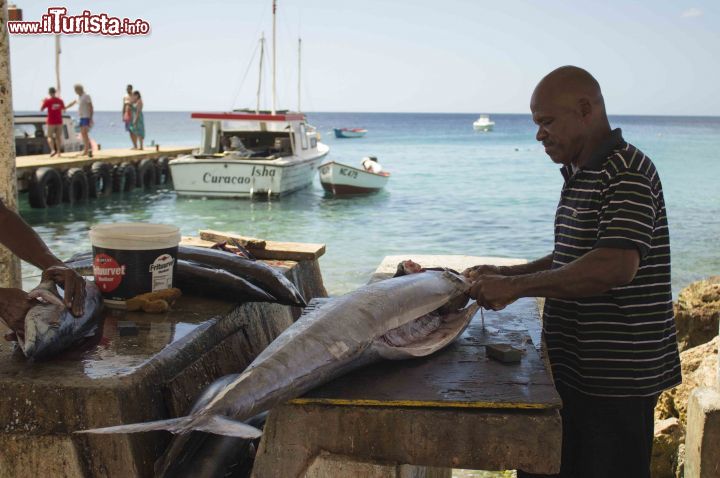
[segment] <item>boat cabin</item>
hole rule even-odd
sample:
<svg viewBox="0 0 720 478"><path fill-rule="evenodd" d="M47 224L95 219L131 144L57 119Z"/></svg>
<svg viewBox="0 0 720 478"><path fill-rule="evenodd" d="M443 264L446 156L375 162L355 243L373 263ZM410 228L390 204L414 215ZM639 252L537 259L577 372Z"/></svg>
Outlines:
<svg viewBox="0 0 720 478"><path fill-rule="evenodd" d="M272 114L263 112L258 114L232 112L234 113L192 113L191 117L202 122L201 127L202 131L198 157L221 155L245 159L263 159L280 158L293 155L302 157L317 149L318 136L314 128L306 124L305 114L295 113Z"/></svg>

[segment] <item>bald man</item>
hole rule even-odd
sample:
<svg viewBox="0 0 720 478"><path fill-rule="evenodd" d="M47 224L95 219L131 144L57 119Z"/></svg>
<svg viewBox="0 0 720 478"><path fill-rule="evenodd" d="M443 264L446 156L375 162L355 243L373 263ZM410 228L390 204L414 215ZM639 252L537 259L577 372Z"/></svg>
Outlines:
<svg viewBox="0 0 720 478"><path fill-rule="evenodd" d="M680 383L681 378L671 295L669 232L661 182L655 167L649 157L623 139L620 129L611 130L599 84L586 70L571 66L558 68L543 78L533 92L530 107L538 128L536 136L552 161L560 165L564 181L555 218L555 246L552 254L524 265L508 267L476 266L464 272L474 282L470 293L482 307L499 310L521 297L544 297L543 334L555 384L562 399L563 444L560 477L587 478L649 477L654 422L653 412L659 393ZM519 472L519 477L538 476Z"/></svg>

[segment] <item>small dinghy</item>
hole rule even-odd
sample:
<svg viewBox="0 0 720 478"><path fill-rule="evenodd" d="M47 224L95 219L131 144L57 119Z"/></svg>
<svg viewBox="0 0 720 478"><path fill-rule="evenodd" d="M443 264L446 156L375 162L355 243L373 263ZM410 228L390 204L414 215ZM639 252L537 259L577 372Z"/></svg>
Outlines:
<svg viewBox="0 0 720 478"><path fill-rule="evenodd" d="M363 159L363 167L359 168L335 162L329 162L322 165L319 169L320 181L325 191L330 194L337 195L350 195L365 194L377 192L384 188L390 176L388 172L383 171L376 158L371 156Z"/></svg>
<svg viewBox="0 0 720 478"><path fill-rule="evenodd" d="M367 133L367 129L357 128L335 128L334 131L336 138L356 138L363 137Z"/></svg>

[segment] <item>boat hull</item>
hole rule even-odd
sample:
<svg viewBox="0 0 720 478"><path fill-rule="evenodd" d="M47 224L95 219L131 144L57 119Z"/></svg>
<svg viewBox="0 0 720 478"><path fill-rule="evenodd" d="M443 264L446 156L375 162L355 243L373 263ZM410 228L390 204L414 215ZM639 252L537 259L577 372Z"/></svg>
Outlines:
<svg viewBox="0 0 720 478"><path fill-rule="evenodd" d="M492 131L494 126L494 123L489 124L485 123L481 123L481 124L474 123L473 126L476 131Z"/></svg>
<svg viewBox="0 0 720 478"><path fill-rule="evenodd" d="M323 164L319 169L320 181L323 188L326 192L335 195L351 195L375 193L384 188L390 176L389 174L377 174L368 172L361 169L334 162Z"/></svg>
<svg viewBox="0 0 720 478"><path fill-rule="evenodd" d="M171 161L170 166L174 187L179 196L189 196L232 198L244 198L285 195L302 189L310 185L321 161L327 153L327 149L318 155L306 159L246 160L222 159L206 159L187 156Z"/></svg>
<svg viewBox="0 0 720 478"><path fill-rule="evenodd" d="M336 138L357 138L364 137L367 132L366 130L354 130L334 129L334 131Z"/></svg>

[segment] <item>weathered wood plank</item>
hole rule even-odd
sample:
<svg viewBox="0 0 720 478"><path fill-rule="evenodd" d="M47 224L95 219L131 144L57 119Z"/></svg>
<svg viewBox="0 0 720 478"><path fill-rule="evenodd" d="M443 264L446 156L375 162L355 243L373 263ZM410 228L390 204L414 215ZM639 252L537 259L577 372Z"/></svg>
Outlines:
<svg viewBox="0 0 720 478"><path fill-rule="evenodd" d="M222 242L231 238L241 242L246 241L245 247L258 259L275 260L290 260L295 261L316 260L325 253L326 248L324 244L272 241L266 239L264 248L255 247L253 241L258 241L258 239L250 238L240 235L229 233L210 230L200 230L200 239L216 242Z"/></svg>

